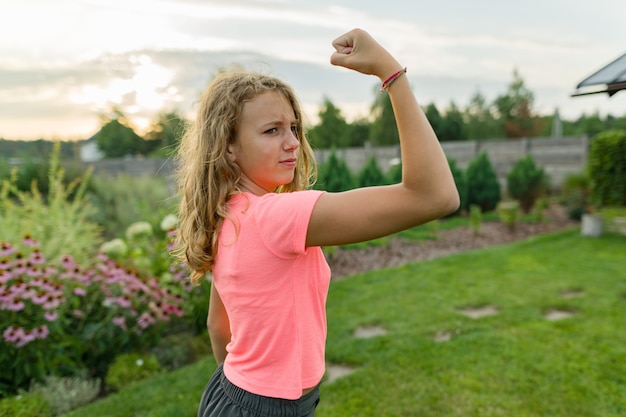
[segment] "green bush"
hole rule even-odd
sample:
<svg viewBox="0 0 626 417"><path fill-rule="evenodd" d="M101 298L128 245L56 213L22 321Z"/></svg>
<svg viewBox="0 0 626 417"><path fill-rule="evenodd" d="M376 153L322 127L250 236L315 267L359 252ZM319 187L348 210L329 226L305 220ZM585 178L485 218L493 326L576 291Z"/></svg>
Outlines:
<svg viewBox="0 0 626 417"><path fill-rule="evenodd" d="M457 214L463 211L468 209L467 201L468 199L468 192L467 181L466 176L464 172L457 164L455 160L448 158L448 163L456 185L460 200L460 204L459 208L455 214Z"/></svg>
<svg viewBox="0 0 626 417"><path fill-rule="evenodd" d="M387 183L387 178L380 168L375 157L376 156L371 156L361 170L358 175L358 183L359 187L363 187L376 186L383 185Z"/></svg>
<svg viewBox="0 0 626 417"><path fill-rule="evenodd" d="M128 353L117 357L110 366L105 379L106 387L115 391L119 391L133 383L150 377L160 372L161 367L157 358L154 354Z"/></svg>
<svg viewBox="0 0 626 417"><path fill-rule="evenodd" d="M510 231L514 231L519 217L519 212L520 206L517 201L504 201L499 203L497 207L497 211L501 221L507 226Z"/></svg>
<svg viewBox="0 0 626 417"><path fill-rule="evenodd" d="M40 249L47 259L59 261L63 254L71 253L76 261L83 262L91 258L96 248L101 243L100 226L88 220L95 209L84 199L91 171L86 172L83 178L75 180L69 184L65 184L65 172L59 163L60 143L55 143L50 159L48 178L49 192L44 197L34 183L29 191L22 191L17 187L18 176L15 170L9 179L2 180L0 188L0 227L3 241L21 241L26 235L35 236L43 242Z"/></svg>
<svg viewBox="0 0 626 417"><path fill-rule="evenodd" d="M96 209L90 217L91 221L102 225L105 238L110 239L117 237L132 224L139 221L145 221L151 224L155 229L159 226L159 222L169 213L174 213L175 200L171 197L166 178L152 176L134 177L126 175L122 175L114 177L98 176L93 179L87 198Z"/></svg>
<svg viewBox="0 0 626 417"><path fill-rule="evenodd" d="M387 174L388 183L392 184L396 184L401 182L402 178L402 164L401 162L396 164L391 167Z"/></svg>
<svg viewBox="0 0 626 417"><path fill-rule="evenodd" d="M49 417L53 416L52 410L50 408L44 397L38 394L30 394L22 392L19 395L0 399L0 417Z"/></svg>
<svg viewBox="0 0 626 417"><path fill-rule="evenodd" d="M345 161L337 156L334 148L330 154L327 161L319 166L319 170L318 179L315 188L331 192L340 192L355 188L355 180L350 170Z"/></svg>
<svg viewBox="0 0 626 417"><path fill-rule="evenodd" d="M565 206L569 218L573 220L580 220L583 213L587 211L591 201L590 192L590 185L588 176L583 173L575 173L567 176L563 183L561 193L561 203Z"/></svg>
<svg viewBox="0 0 626 417"><path fill-rule="evenodd" d="M209 337L205 327L204 334L194 335L190 332L175 333L165 337L160 341L159 345L152 349L151 351L157 358L162 367L170 371L194 362L212 353Z"/></svg>
<svg viewBox="0 0 626 417"><path fill-rule="evenodd" d="M615 233L623 235L626 235L626 206L622 207L605 207L601 209L598 213L602 219L603 228L603 232L610 233Z"/></svg>
<svg viewBox="0 0 626 417"><path fill-rule="evenodd" d="M545 218L544 214L544 210L546 210L549 206L549 202L547 197L542 197L537 199L533 207L532 216L533 221L538 223L543 222Z"/></svg>
<svg viewBox="0 0 626 417"><path fill-rule="evenodd" d="M482 223L482 211L478 205L471 205L469 209L469 215L470 225L473 230L475 234L479 234Z"/></svg>
<svg viewBox="0 0 626 417"><path fill-rule="evenodd" d="M48 376L43 383L32 383L29 394L43 397L46 401L54 415L60 415L87 404L97 397L100 392L101 383L99 379L91 379L87 377L87 372L85 371L74 377L66 377Z"/></svg>
<svg viewBox="0 0 626 417"><path fill-rule="evenodd" d="M500 201L501 197L500 185L495 171L490 161L486 152L482 152L471 161L466 171L467 189L467 205L468 207L474 204L479 206L483 212L493 211L497 206Z"/></svg>
<svg viewBox="0 0 626 417"><path fill-rule="evenodd" d="M626 206L626 131L622 130L612 130L598 134L591 142L588 164L590 183L593 203L599 206Z"/></svg>
<svg viewBox="0 0 626 417"><path fill-rule="evenodd" d="M520 203L521 210L525 213L529 213L533 207L537 199L547 193L549 186L549 179L543 168L536 165L532 155L528 154L527 156L516 161L506 178L509 195Z"/></svg>

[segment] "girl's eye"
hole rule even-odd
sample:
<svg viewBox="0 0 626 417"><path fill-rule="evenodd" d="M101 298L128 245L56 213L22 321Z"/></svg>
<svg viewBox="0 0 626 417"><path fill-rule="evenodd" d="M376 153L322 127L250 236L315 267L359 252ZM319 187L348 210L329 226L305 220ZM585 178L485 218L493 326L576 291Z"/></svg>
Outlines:
<svg viewBox="0 0 626 417"><path fill-rule="evenodd" d="M277 132L277 128L271 128L267 130L264 132L267 134L273 134Z"/></svg>
<svg viewBox="0 0 626 417"><path fill-rule="evenodd" d="M297 134L298 130L298 126L297 125L293 125L292 127L291 125L291 131L295 134Z"/></svg>

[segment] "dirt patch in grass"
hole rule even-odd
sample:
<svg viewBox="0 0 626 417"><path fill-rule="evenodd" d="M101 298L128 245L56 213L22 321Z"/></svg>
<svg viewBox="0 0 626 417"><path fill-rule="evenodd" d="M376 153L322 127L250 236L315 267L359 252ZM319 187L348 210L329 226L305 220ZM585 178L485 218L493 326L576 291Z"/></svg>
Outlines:
<svg viewBox="0 0 626 417"><path fill-rule="evenodd" d="M544 316L545 319L551 321L556 321L565 319L573 317L576 315L575 312L568 310L554 309L550 309L552 310L547 311Z"/></svg>
<svg viewBox="0 0 626 417"><path fill-rule="evenodd" d="M532 236L553 232L575 226L579 223L568 218L565 208L559 205L553 205L544 212L545 221L536 223L525 222L517 224L516 228L512 231L504 224L500 222L483 222L477 234L470 226L456 228L452 230L442 230L437 233L438 239L415 242L411 242L397 238L391 239L389 245L382 247L375 246L364 249L351 249L337 248L327 262L331 267L333 280L376 269L394 267L407 263L433 259L464 251L483 248L522 240Z"/></svg>
<svg viewBox="0 0 626 417"><path fill-rule="evenodd" d="M495 306L489 305L485 305L487 306L474 307L462 309L461 313L466 316L473 319L477 319L489 316L496 315L499 311Z"/></svg>
<svg viewBox="0 0 626 417"><path fill-rule="evenodd" d="M387 330L380 326L361 326L356 329L353 334L353 337L362 339L365 338L370 338L387 334Z"/></svg>
<svg viewBox="0 0 626 417"><path fill-rule="evenodd" d="M325 382L328 383L332 382L342 377L344 377L354 372L355 368L346 365L334 364L327 364L326 365Z"/></svg>
<svg viewBox="0 0 626 417"><path fill-rule="evenodd" d="M432 339L436 342L445 342L450 341L452 337L452 333L448 331L438 331Z"/></svg>
<svg viewBox="0 0 626 417"><path fill-rule="evenodd" d="M584 291L580 289L571 289L563 291L560 294L562 298L567 299L581 297L585 295Z"/></svg>

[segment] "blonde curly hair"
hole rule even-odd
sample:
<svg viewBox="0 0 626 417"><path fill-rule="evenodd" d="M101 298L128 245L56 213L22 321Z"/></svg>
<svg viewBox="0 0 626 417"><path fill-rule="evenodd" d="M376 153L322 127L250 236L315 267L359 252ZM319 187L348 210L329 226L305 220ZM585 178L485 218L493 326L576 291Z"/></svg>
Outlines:
<svg viewBox="0 0 626 417"><path fill-rule="evenodd" d="M226 155L228 145L234 143L243 105L263 92L276 91L284 95L292 106L297 123L297 137L300 142L299 153L293 181L278 188L275 192L288 192L304 190L312 186L316 178L316 165L314 153L306 137L303 126L303 115L298 101L291 87L275 77L238 69L221 71L210 83L200 98L196 119L188 128L181 140L176 159L176 178L181 199L178 210L179 228L176 236L174 253L191 271L191 282L198 285L206 273L212 270L217 252L218 233L221 225L228 216L227 202L231 196L239 191L240 169Z"/></svg>

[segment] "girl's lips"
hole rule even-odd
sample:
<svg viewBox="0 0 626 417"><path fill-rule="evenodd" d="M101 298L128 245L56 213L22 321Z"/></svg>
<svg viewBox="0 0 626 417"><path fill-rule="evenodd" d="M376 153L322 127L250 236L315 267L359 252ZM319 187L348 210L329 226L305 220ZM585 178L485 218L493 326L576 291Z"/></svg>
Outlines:
<svg viewBox="0 0 626 417"><path fill-rule="evenodd" d="M281 164L284 165L289 166L291 167L296 165L296 161L298 161L294 158L289 158L291 159L288 159L280 161Z"/></svg>

